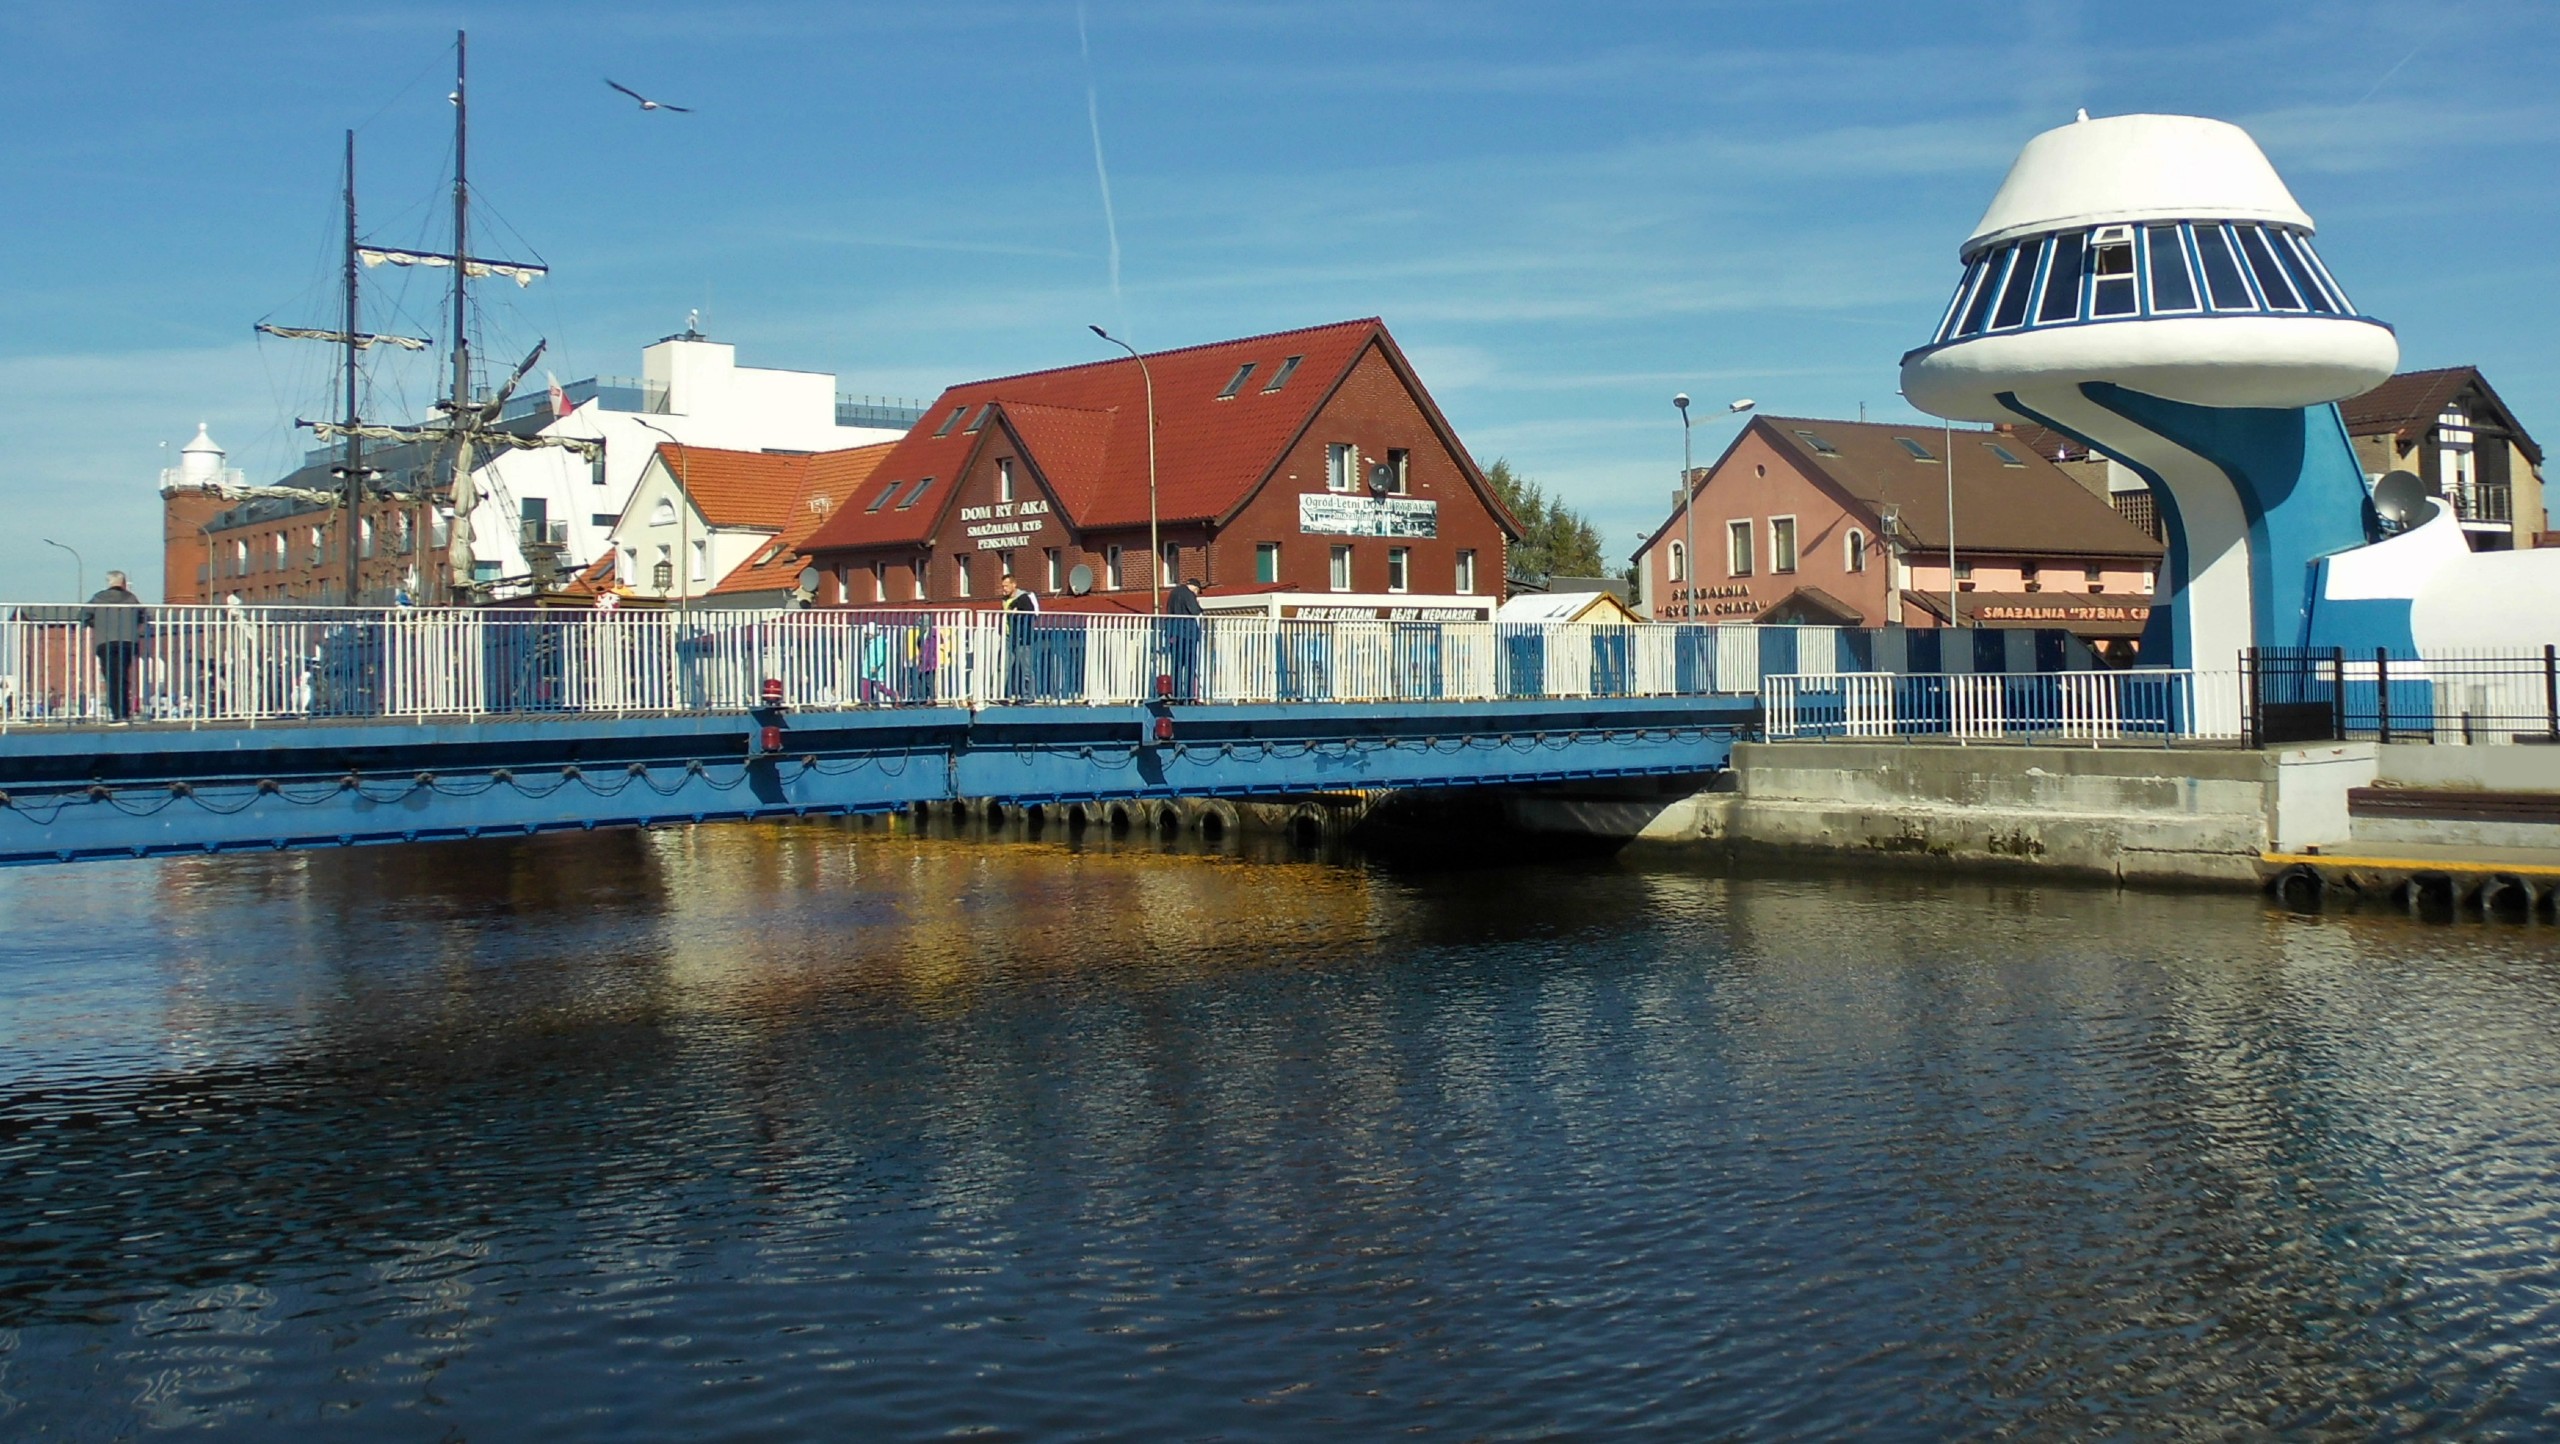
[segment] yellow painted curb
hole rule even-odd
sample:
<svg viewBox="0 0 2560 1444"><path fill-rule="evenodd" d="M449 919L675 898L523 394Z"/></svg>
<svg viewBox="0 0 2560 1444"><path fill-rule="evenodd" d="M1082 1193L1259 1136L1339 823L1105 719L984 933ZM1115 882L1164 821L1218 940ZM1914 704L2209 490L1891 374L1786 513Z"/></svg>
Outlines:
<svg viewBox="0 0 2560 1444"><path fill-rule="evenodd" d="M2326 854L2295 854L2261 853L2261 862L2277 866L2308 865L2314 867L2382 869L2417 872L2472 873L2548 877L2560 877L2560 864L2507 864L2440 859L2420 860Z"/></svg>

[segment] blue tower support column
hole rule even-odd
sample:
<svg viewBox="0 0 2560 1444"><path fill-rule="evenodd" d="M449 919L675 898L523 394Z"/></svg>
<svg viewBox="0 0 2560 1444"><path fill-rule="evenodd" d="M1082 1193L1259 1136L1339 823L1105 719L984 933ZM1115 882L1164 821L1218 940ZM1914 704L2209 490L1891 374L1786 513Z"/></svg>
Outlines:
<svg viewBox="0 0 2560 1444"><path fill-rule="evenodd" d="M2308 645L2312 643L2320 559L2369 543L2376 535L2361 469L2335 404L2298 408L2208 407L2151 396L2107 381L2038 390L2034 404L2008 392L2000 400L2020 417L2060 430L2136 471L2158 500L2169 557L2145 654L2164 664L2224 671L2251 645ZM2400 635L2375 641L2406 648L2405 624Z"/></svg>

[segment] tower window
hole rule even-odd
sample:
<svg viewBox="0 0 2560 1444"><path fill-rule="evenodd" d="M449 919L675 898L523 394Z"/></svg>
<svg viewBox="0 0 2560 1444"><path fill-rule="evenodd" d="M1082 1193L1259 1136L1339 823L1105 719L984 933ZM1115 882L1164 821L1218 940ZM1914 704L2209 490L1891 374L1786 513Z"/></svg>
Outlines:
<svg viewBox="0 0 2560 1444"><path fill-rule="evenodd" d="M2135 250L2132 229L2128 226L2101 227L2091 238L2089 263L2092 279L2092 316L2130 315L2138 309L2135 291Z"/></svg>
<svg viewBox="0 0 2560 1444"><path fill-rule="evenodd" d="M2025 323L2036 271L2043 245L2040 240L2021 244L2011 271L2010 279L1992 321L1992 330L2012 329Z"/></svg>
<svg viewBox="0 0 2560 1444"><path fill-rule="evenodd" d="M2054 237L2052 256L2037 316L2039 323L2067 322L2077 319L2080 313L2080 289L2085 256L2084 238L2078 232Z"/></svg>
<svg viewBox="0 0 2560 1444"><path fill-rule="evenodd" d="M2145 228L2145 242L2149 265L2152 312L2157 313L2192 312L2199 306L2178 226L2157 225Z"/></svg>
<svg viewBox="0 0 2560 1444"><path fill-rule="evenodd" d="M2218 225L2198 225L2194 232L2212 306L2216 311L2249 311L2257 308L2243 277L2226 229Z"/></svg>
<svg viewBox="0 0 2560 1444"><path fill-rule="evenodd" d="M2237 228L2259 288L2271 309L2283 311L2300 311L2303 305L2290 279L2276 262L2263 230L2255 225Z"/></svg>

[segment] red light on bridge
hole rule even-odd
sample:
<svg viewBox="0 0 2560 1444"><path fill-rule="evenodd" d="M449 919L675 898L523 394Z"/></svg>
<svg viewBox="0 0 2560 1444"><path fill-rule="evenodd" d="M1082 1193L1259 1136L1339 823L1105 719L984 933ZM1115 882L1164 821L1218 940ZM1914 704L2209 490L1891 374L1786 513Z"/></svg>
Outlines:
<svg viewBox="0 0 2560 1444"><path fill-rule="evenodd" d="M779 754L784 748L784 729L779 726L767 725L761 729L761 750L767 754Z"/></svg>
<svg viewBox="0 0 2560 1444"><path fill-rule="evenodd" d="M1153 728L1153 738L1158 743L1172 743L1175 739L1175 724L1170 716L1160 716L1154 719Z"/></svg>
<svg viewBox="0 0 2560 1444"><path fill-rule="evenodd" d="M765 706L778 706L784 701L784 684L780 678L768 678L763 680L761 687L761 696Z"/></svg>

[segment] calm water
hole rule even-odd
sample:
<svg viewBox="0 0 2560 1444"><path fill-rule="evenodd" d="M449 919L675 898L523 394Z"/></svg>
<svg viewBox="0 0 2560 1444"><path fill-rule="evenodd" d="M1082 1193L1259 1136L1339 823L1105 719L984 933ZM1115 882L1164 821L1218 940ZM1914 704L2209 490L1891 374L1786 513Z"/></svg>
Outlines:
<svg viewBox="0 0 2560 1444"><path fill-rule="evenodd" d="M2532 1436L2560 1428L2560 932L2273 915L2252 902L1883 878L1731 879L1612 862L1426 874L1127 847L1000 846L805 825L0 873L0 1436L414 1439L1759 1438L2250 1434Z"/></svg>

